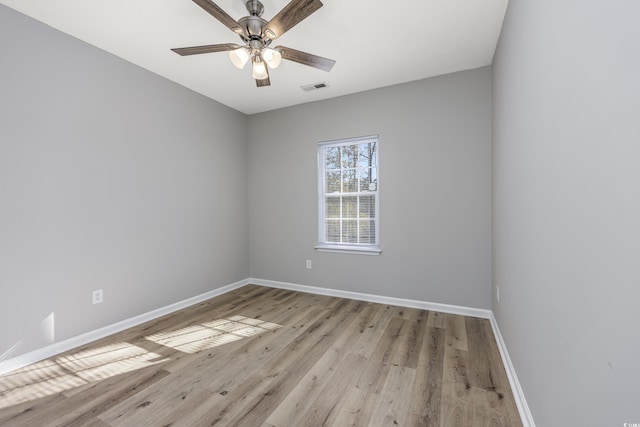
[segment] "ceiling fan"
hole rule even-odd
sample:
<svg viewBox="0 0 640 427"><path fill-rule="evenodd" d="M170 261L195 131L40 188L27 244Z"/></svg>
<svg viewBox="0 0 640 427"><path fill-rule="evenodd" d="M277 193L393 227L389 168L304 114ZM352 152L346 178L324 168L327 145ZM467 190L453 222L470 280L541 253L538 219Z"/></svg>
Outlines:
<svg viewBox="0 0 640 427"><path fill-rule="evenodd" d="M281 60L285 59L326 71L330 71L336 61L283 46L269 47L272 42L324 5L320 0L292 0L270 21L260 18L265 8L259 0L249 0L244 3L250 15L236 21L211 0L192 0L199 6L239 36L244 41L242 45L230 43L178 48L170 49L181 56L228 51L232 64L241 69L250 59L252 63L252 75L258 87L269 86L270 82L268 68L275 69L280 65Z"/></svg>

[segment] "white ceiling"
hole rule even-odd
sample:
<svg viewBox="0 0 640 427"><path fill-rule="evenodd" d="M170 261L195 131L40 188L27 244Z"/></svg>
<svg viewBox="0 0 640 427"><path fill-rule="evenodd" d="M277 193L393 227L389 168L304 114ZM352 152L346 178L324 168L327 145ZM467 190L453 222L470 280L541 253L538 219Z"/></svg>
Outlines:
<svg viewBox="0 0 640 427"><path fill-rule="evenodd" d="M241 71L232 66L227 53L215 53L182 57L172 52L170 48L222 43L241 43L239 37L190 0L0 0L3 4L246 114L250 114L367 90L488 65L492 63L508 0L323 0L324 6L277 40L277 44L336 60L336 64L329 73L285 60L279 68L270 72L271 86L257 88L248 65ZM243 0L213 0L235 20L247 15ZM263 19L270 20L290 0L261 0L265 8ZM299 87L324 81L330 87L306 93Z"/></svg>

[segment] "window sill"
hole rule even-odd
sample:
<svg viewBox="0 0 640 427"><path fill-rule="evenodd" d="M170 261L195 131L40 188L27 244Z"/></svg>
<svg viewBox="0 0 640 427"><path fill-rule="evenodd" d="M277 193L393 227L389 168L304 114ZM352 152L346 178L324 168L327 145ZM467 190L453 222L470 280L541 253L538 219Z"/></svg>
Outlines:
<svg viewBox="0 0 640 427"><path fill-rule="evenodd" d="M314 247L318 252L341 253L349 254L368 255L379 255L382 251L380 247L368 246L360 246L338 245L330 245L320 244Z"/></svg>

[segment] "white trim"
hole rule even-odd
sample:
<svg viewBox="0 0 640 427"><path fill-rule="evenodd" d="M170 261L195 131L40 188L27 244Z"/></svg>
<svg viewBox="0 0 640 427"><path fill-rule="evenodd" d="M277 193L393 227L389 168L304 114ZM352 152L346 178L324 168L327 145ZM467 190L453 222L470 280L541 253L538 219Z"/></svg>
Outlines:
<svg viewBox="0 0 640 427"><path fill-rule="evenodd" d="M516 404L524 427L535 427L535 424L520 384L514 367L508 353L507 348L499 329L498 323L492 311L489 320L492 327L493 331L500 353Z"/></svg>
<svg viewBox="0 0 640 427"><path fill-rule="evenodd" d="M329 140L318 142L318 146L330 145L341 146L352 145L356 143L360 143L370 141L377 141L379 138L379 134L374 134L370 135L364 136L345 138L343 139Z"/></svg>
<svg viewBox="0 0 640 427"><path fill-rule="evenodd" d="M196 304L209 299L229 292L251 283L249 279L245 279L207 292L145 313L111 324L101 328L78 335L40 348L4 361L0 361L0 376L9 372L43 360L94 341L171 313Z"/></svg>
<svg viewBox="0 0 640 427"><path fill-rule="evenodd" d="M378 246L367 246L345 245L339 245L319 244L314 247L318 252L341 253L351 254L368 255L379 255L383 250Z"/></svg>
<svg viewBox="0 0 640 427"><path fill-rule="evenodd" d="M249 278L249 283L275 288L290 290L321 295L330 296L377 303L442 312L486 319L490 319L492 312L486 309L482 309L453 305L429 302L362 293L310 286L255 278Z"/></svg>

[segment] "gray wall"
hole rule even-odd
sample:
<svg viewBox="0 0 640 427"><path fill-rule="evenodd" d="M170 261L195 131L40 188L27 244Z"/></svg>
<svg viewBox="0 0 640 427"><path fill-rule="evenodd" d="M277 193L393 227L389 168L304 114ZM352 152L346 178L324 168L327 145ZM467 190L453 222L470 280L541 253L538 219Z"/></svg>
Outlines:
<svg viewBox="0 0 640 427"><path fill-rule="evenodd" d="M491 296L491 69L483 68L250 116L249 121L250 269L252 277L344 290L490 309ZM373 134L379 134L380 170L380 230L383 253L378 256L328 253L318 253L314 249L317 239L317 142ZM313 260L313 269L305 270L305 259Z"/></svg>
<svg viewBox="0 0 640 427"><path fill-rule="evenodd" d="M537 426L615 426L640 422L640 162L640 3L623 0L564 2L549 0L511 0L494 65L494 268L495 282L500 288L500 303L493 301L496 315Z"/></svg>
<svg viewBox="0 0 640 427"><path fill-rule="evenodd" d="M237 281L248 277L247 186L247 117L0 5L0 184L0 354L22 341L15 355L51 342L51 312L55 323L55 340L61 340ZM104 304L91 305L91 290L104 288Z"/></svg>

